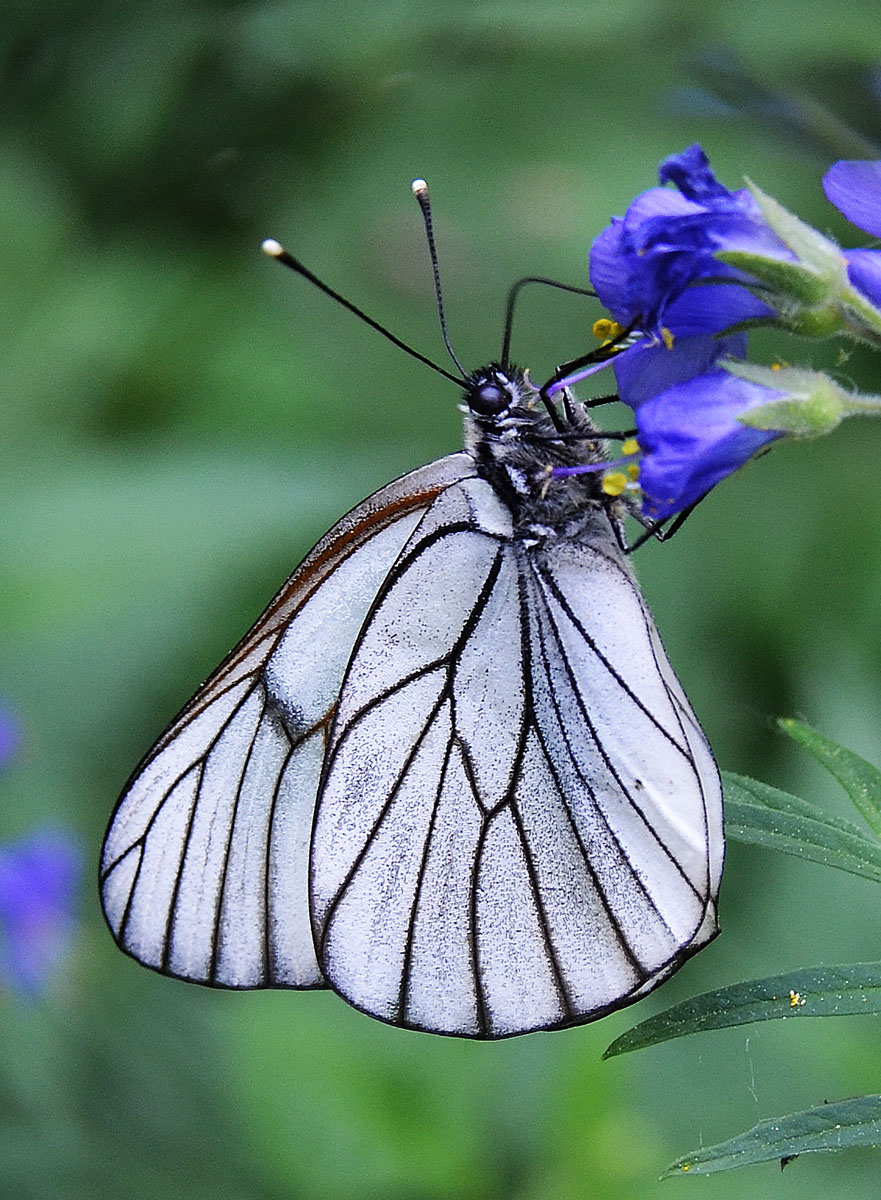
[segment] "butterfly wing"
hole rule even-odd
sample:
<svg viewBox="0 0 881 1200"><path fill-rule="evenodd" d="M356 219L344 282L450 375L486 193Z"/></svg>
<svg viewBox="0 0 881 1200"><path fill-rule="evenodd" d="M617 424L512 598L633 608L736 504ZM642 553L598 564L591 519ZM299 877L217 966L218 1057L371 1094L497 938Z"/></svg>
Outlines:
<svg viewBox="0 0 881 1200"><path fill-rule="evenodd" d="M379 586L431 502L452 483L474 471L472 459L460 453L414 471L377 492L345 516L310 552L250 631L173 722L132 776L111 818L101 859L101 890L105 916L120 946L140 961L163 972L202 983L238 987L325 985L315 957L307 907L307 865L315 799L328 730L351 647Z"/></svg>
<svg viewBox="0 0 881 1200"><path fill-rule="evenodd" d="M440 1033L492 1038L590 1020L647 992L713 935L722 849L719 777L711 753L663 652L649 615L600 509L587 513L577 538L552 537L531 546L515 536L510 511L484 479L468 479L448 489L433 503L386 579L358 639L344 680L327 750L312 842L310 901L319 960L328 983L355 1006L386 1021Z"/></svg>

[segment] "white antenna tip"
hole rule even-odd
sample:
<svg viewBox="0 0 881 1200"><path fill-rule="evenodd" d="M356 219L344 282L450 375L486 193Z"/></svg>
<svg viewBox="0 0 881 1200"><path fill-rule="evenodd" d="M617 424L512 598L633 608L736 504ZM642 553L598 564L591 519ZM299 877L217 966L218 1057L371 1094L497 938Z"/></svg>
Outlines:
<svg viewBox="0 0 881 1200"><path fill-rule="evenodd" d="M261 248L265 254L271 257L277 258L284 254L284 248L278 241L272 238L267 238L262 243Z"/></svg>
<svg viewBox="0 0 881 1200"><path fill-rule="evenodd" d="M414 195L418 197L419 195L427 193L428 186L425 180L417 177L411 184L411 189Z"/></svg>

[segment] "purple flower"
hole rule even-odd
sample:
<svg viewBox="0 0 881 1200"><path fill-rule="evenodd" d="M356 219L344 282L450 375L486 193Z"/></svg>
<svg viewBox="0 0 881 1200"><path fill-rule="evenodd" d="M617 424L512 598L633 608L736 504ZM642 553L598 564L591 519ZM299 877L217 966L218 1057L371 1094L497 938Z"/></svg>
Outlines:
<svg viewBox="0 0 881 1200"><path fill-rule="evenodd" d="M677 336L719 332L746 319L773 317L773 311L743 287L713 285L696 289L691 285L725 280L735 285L746 277L714 256L720 250L736 251L787 260L795 257L768 226L754 197L746 188L732 193L717 181L700 146L695 145L661 163L660 183L673 182L678 190L661 187L648 190L634 200L623 218L615 218L594 242L590 257L590 277L600 299L619 323L662 338L665 330Z"/></svg>
<svg viewBox="0 0 881 1200"><path fill-rule="evenodd" d="M76 891L81 867L81 853L75 841L68 835L59 832L41 831L0 846L0 975L5 983L27 997L35 997L45 990L69 947L73 935Z"/></svg>
<svg viewBox="0 0 881 1200"><path fill-rule="evenodd" d="M745 356L747 336L739 334L718 338L706 335L676 339L671 348L642 341L622 353L614 362L620 398L634 409L642 459L640 474L644 514L656 520L671 517L699 499L719 481L745 463L762 445L780 435L751 429L739 423L738 416L750 408L777 398L779 394L731 375L719 366L721 359Z"/></svg>
<svg viewBox="0 0 881 1200"><path fill-rule="evenodd" d="M758 430L741 424L738 417L750 409L785 397L785 392L777 392L733 375L720 367L675 384L642 402L636 410L638 441L643 454L640 472L644 514L655 519L665 519L678 513L701 498L722 479L740 467L767 443L783 435L778 431Z"/></svg>
<svg viewBox="0 0 881 1200"><path fill-rule="evenodd" d="M620 328L607 360L613 363L620 399L634 410L640 455L639 480L644 515L663 520L685 510L768 443L782 436L811 437L830 432L845 416L872 408L869 397L853 397L818 372L787 368L779 371L729 361L746 356L746 336L724 332L749 319L761 318L814 338L844 331L877 346L881 336L881 250L858 250L845 252L756 188L731 192L717 181L700 146L695 145L661 164L660 187L645 192L596 239L591 251L591 281ZM860 228L881 237L881 162L837 162L823 181L829 199ZM636 466L627 450L621 464L610 464L603 484L611 495L636 490ZM606 365L591 362L554 386L559 388ZM762 405L764 413L745 416Z"/></svg>
<svg viewBox="0 0 881 1200"><path fill-rule="evenodd" d="M823 186L827 197L853 225L876 237L881 237L881 161L842 160L833 165L823 178ZM850 283L875 305L881 308L881 250L844 250Z"/></svg>
<svg viewBox="0 0 881 1200"><path fill-rule="evenodd" d="M617 378L619 398L635 410L637 441L642 457L638 476L644 516L659 520L672 517L702 497L721 480L744 464L763 445L783 435L780 430L757 430L740 423L739 417L754 407L787 397L788 393L752 382L725 371L720 362L745 355L746 335L738 334L726 337L698 336L675 339L671 347L643 339L612 359ZM557 468L560 476L604 469L594 464L580 468ZM617 463L606 464L605 469L616 475L622 466L632 469L632 456Z"/></svg>

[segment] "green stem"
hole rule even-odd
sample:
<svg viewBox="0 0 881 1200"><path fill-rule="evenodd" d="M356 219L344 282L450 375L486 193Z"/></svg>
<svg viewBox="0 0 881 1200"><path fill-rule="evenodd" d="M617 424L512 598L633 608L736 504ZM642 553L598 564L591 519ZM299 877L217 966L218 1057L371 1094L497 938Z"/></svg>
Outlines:
<svg viewBox="0 0 881 1200"><path fill-rule="evenodd" d="M849 393L843 407L843 416L854 416L858 415L869 416L881 416L881 396L865 394L855 395Z"/></svg>
<svg viewBox="0 0 881 1200"><path fill-rule="evenodd" d="M840 298L848 330L857 339L876 348L881 350L881 311L867 300L857 289L847 286L842 291Z"/></svg>

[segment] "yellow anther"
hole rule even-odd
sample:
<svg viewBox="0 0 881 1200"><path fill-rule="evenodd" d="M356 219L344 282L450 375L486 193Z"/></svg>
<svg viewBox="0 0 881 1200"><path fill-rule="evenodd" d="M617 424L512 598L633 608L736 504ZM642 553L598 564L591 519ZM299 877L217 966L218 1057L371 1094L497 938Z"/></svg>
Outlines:
<svg viewBox="0 0 881 1200"><path fill-rule="evenodd" d="M617 471L606 474L603 478L602 485L602 489L605 494L613 497L622 495L626 489L627 485L627 478L623 472Z"/></svg>
<svg viewBox="0 0 881 1200"><path fill-rule="evenodd" d="M668 350L672 349L674 342L674 335L668 327L662 327L660 331L665 345Z"/></svg>
<svg viewBox="0 0 881 1200"><path fill-rule="evenodd" d="M623 456L629 456L639 453L639 446L638 441L634 438L628 438L622 444L621 448Z"/></svg>
<svg viewBox="0 0 881 1200"><path fill-rule="evenodd" d="M607 318L601 318L596 321L593 326L593 332L594 336L605 344L620 337L626 332L626 328L614 321Z"/></svg>

